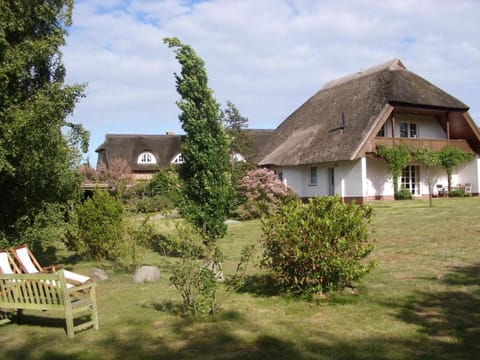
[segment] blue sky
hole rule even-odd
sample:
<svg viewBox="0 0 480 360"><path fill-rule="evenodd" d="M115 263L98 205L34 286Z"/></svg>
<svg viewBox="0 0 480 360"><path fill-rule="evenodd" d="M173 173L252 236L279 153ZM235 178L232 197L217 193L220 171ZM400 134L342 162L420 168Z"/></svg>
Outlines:
<svg viewBox="0 0 480 360"><path fill-rule="evenodd" d="M95 150L103 141L107 133L163 134L168 131L182 132L178 119L177 96L173 72L180 70L172 51L163 42L163 37L174 36L193 47L206 64L210 85L218 102L224 107L227 100L232 101L249 120L249 128L275 128L292 112L330 80L360 71L398 57L407 68L455 96L470 106L470 113L480 125L480 0L332 0L221 0L199 1L163 0L77 0L74 7L73 24L63 51L68 83L87 83L86 97L77 105L72 120L83 124L91 133L89 158L92 165L97 161Z"/></svg>

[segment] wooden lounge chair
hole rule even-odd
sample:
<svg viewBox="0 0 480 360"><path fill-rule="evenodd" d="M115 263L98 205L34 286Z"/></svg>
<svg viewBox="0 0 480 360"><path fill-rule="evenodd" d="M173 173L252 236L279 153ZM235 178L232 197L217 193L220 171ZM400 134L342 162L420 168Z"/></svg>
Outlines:
<svg viewBox="0 0 480 360"><path fill-rule="evenodd" d="M17 265L14 261L10 254L7 250L1 249L0 250L0 273L3 274L10 274L19 273L21 272Z"/></svg>
<svg viewBox="0 0 480 360"><path fill-rule="evenodd" d="M53 272L57 271L55 266L47 267L41 267L31 251L26 245L19 245L11 249L23 273L28 274L32 274ZM67 286L70 286L72 284L76 285L83 284L91 280L90 277L66 270L63 270L65 278L67 281Z"/></svg>

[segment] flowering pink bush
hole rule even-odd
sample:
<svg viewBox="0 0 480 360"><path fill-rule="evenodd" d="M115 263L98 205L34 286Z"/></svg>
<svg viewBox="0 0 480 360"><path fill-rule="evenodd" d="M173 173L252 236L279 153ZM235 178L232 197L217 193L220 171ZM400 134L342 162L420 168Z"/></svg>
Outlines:
<svg viewBox="0 0 480 360"><path fill-rule="evenodd" d="M246 199L246 202L241 212L240 216L244 218L256 218L276 211L276 209L288 199L295 196L292 190L282 182L272 170L265 168L258 168L246 172L246 174L242 179L240 185Z"/></svg>

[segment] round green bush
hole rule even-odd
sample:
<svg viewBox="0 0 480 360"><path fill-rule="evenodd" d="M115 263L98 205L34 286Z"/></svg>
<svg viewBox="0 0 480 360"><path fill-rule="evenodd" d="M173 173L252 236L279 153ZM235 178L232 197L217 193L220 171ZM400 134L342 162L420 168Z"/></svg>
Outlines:
<svg viewBox="0 0 480 360"><path fill-rule="evenodd" d="M353 203L349 204L342 203L339 197L316 197L309 200L308 204L303 204L300 200L292 201L281 207L278 212L263 221L263 234L264 256L261 264L273 272L274 277L285 290L294 293L308 296L342 289L349 286L368 272L376 265L373 261L367 262L363 261L373 249L373 244L369 243L367 226L371 219L373 213L370 207Z"/></svg>

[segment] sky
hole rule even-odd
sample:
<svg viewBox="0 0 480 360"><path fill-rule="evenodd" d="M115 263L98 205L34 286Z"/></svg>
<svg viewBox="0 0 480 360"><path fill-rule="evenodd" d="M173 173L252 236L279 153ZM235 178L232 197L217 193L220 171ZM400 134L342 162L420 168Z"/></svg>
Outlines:
<svg viewBox="0 0 480 360"><path fill-rule="evenodd" d="M213 95L223 109L229 100L236 105L252 129L274 129L328 81L364 70L397 58L410 70L456 97L470 107L470 115L480 125L480 0L202 0L76 0L66 46L62 49L68 84L87 83L85 97L78 103L69 121L80 123L91 133L88 161L95 166L97 159L95 150L104 140L106 134L164 134L168 131L183 133L178 117L179 111L176 103L180 98L176 91L174 73L181 70L174 53L162 40L174 36L192 47L204 61Z"/></svg>

